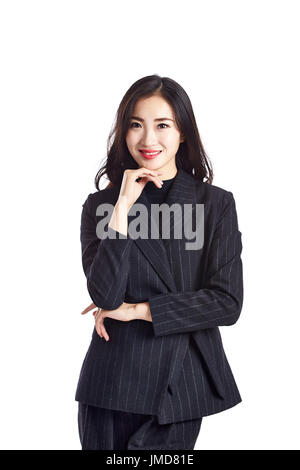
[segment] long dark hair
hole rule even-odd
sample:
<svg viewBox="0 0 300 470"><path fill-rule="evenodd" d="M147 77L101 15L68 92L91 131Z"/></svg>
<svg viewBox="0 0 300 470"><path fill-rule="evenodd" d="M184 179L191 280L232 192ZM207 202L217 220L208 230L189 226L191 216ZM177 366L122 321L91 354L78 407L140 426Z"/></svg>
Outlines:
<svg viewBox="0 0 300 470"><path fill-rule="evenodd" d="M137 169L138 165L131 155L127 147L126 140L126 136L130 125L130 121L136 101L142 97L149 97L155 95L159 95L165 99L172 108L174 113L177 126L184 137L184 141L180 144L177 152L175 158L176 167L184 169L185 171L194 175L194 177L202 181L212 184L213 178L213 172L211 164L208 157L205 152L200 137L190 99L184 89L175 81L167 77L161 77L155 74L141 78L131 85L131 86L125 94L118 108L114 126L109 135L107 145L107 157L105 163L99 170L95 178L95 186L99 190L99 182L101 177L106 174L109 180L108 187L120 185L122 180L125 169Z"/></svg>

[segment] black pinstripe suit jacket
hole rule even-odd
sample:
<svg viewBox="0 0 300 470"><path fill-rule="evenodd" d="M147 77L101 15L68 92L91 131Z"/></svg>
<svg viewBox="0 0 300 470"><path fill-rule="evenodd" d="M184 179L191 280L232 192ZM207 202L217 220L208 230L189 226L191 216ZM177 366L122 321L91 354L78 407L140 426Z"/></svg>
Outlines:
<svg viewBox="0 0 300 470"><path fill-rule="evenodd" d="M242 244L233 194L219 187L201 182L182 169L178 169L175 179L167 195L166 204L179 203L182 208L184 204L204 204L204 244L200 250L186 250L184 231L181 240L172 236L172 228L175 218L171 211L171 239L153 239L124 237L106 226L110 232L117 235L116 239L98 239L95 226L104 217L96 215L97 205L105 203L116 204L120 188L109 188L90 194L83 205L81 224L82 263L90 296L96 306L106 309L116 309L124 302L133 303L149 301L153 321L136 320L125 322L106 317L104 323L110 337L108 343L93 329L91 340L81 368L75 399L88 404L117 410L156 415L160 424L182 421L217 413L234 406L242 400L224 350L219 327L234 324L239 318L243 303ZM144 204L149 208L149 222L151 205L144 190L136 202ZM134 218L129 211L129 223Z"/></svg>

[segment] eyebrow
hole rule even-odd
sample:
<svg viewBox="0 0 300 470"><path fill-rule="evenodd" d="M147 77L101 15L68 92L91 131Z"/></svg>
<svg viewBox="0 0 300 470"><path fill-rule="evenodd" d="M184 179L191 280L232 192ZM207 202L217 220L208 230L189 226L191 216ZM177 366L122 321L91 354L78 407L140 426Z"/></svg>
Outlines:
<svg viewBox="0 0 300 470"><path fill-rule="evenodd" d="M156 121L164 121L168 120L174 122L174 120L166 117L162 117L164 118L157 118L153 120ZM141 118L136 116L132 116L131 119L134 119L142 122L145 120Z"/></svg>

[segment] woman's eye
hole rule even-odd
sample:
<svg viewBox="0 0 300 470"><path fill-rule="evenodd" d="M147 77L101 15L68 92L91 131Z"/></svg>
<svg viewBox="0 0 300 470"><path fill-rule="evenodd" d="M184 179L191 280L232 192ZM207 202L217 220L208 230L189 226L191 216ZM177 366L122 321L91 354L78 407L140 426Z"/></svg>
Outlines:
<svg viewBox="0 0 300 470"><path fill-rule="evenodd" d="M136 122L134 122L130 124L130 127L137 127L134 125L140 126L140 123ZM162 124L159 124L159 126L163 126L170 127L166 124L164 123L160 123ZM162 127L164 128L166 127Z"/></svg>
<svg viewBox="0 0 300 470"><path fill-rule="evenodd" d="M167 124L163 123L159 124L161 127L161 125L164 126L169 127Z"/></svg>

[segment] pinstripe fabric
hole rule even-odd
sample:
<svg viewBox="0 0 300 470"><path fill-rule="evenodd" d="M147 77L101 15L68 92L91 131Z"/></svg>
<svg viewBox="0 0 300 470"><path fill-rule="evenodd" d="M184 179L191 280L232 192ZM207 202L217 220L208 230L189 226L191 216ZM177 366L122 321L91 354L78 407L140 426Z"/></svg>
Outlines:
<svg viewBox="0 0 300 470"><path fill-rule="evenodd" d="M202 418L162 425L158 424L156 416L145 415L125 412L96 407L78 402L78 424L79 434L82 450L193 450L199 434L202 422Z"/></svg>
<svg viewBox="0 0 300 470"><path fill-rule="evenodd" d="M149 301L153 322L138 320L123 322L105 317L105 325L110 337L108 342L99 336L94 328L90 344L82 365L76 392L75 400L94 406L135 413L156 415L160 424L187 420L209 415L231 408L242 400L224 351L219 327L234 324L240 316L243 301L242 244L233 194L219 187L198 181L182 169L178 169L175 179L167 195L166 202L170 207L175 202L183 208L185 204L204 204L204 246L199 250L186 250L184 232L182 239L132 239L109 229L117 238L100 240L96 236L96 224L103 217L95 215L97 206L103 202L115 204L120 188L109 188L89 195L83 206L81 226L82 261L91 300L99 307L106 309L117 309L123 302L134 303ZM136 202L147 205L149 228L151 220L151 205L144 190ZM177 220L171 211L171 230L177 224L183 224L183 219ZM134 217L130 210L128 218L130 223ZM190 216L195 221L195 209Z"/></svg>

